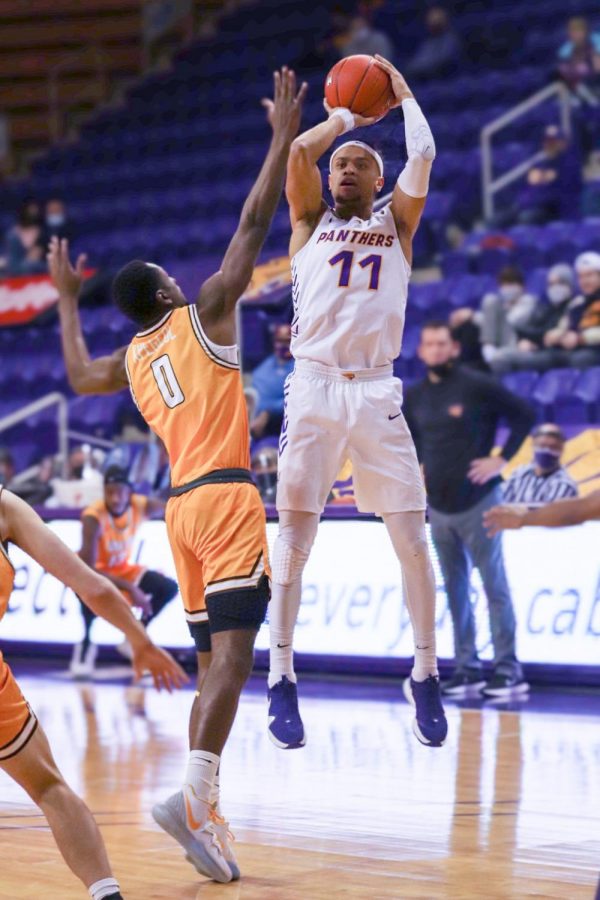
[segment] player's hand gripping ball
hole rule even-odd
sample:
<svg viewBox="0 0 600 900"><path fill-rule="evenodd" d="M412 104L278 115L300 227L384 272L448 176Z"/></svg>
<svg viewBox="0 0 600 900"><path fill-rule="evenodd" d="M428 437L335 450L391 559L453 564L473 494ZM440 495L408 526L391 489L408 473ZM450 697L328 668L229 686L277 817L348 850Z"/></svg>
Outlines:
<svg viewBox="0 0 600 900"><path fill-rule="evenodd" d="M325 98L330 108L344 107L356 114L369 118L379 118L385 115L394 103L395 97L390 77L371 55L353 55L339 61L328 73L325 84Z"/></svg>

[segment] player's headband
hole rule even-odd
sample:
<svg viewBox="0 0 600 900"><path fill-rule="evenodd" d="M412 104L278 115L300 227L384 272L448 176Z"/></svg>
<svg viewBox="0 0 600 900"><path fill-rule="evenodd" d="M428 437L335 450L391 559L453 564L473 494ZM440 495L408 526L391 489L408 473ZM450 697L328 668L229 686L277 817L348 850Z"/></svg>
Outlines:
<svg viewBox="0 0 600 900"><path fill-rule="evenodd" d="M356 140L352 140L344 143L335 149L330 158L330 162L329 171L332 172L333 161L335 156L343 149L349 146L356 146L362 148L372 156L377 163L379 169L380 177L383 177L384 171L384 167L382 158L379 153L366 143Z"/></svg>

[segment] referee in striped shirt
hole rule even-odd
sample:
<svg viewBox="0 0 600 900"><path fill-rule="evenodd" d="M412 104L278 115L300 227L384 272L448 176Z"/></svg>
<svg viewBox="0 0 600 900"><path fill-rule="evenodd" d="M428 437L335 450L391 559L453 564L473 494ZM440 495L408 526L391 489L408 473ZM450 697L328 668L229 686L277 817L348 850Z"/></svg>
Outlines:
<svg viewBox="0 0 600 900"><path fill-rule="evenodd" d="M565 443L565 436L559 426L552 424L545 424L537 427L533 433L533 443L534 451L532 463L519 467L508 480L504 488L504 504L516 503L531 506L542 505L556 500L575 497L578 495L578 486L560 463Z"/></svg>

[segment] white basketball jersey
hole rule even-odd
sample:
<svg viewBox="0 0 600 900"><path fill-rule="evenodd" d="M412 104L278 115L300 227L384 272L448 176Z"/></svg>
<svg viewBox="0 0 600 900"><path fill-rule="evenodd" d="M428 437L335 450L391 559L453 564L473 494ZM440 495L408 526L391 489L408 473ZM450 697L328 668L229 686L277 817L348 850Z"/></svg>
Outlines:
<svg viewBox="0 0 600 900"><path fill-rule="evenodd" d="M366 220L355 217L349 220L340 219L329 208L324 214L309 241L292 259L294 316L291 349L294 357L342 369L369 369L390 364L400 353L403 331L410 269L401 247L390 206L388 205Z"/></svg>

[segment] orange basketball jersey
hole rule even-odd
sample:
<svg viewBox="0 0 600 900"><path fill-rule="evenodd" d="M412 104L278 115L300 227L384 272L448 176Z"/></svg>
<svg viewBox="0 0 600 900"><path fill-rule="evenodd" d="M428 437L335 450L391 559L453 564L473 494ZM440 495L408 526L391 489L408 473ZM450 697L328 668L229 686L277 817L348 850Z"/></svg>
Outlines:
<svg viewBox="0 0 600 900"><path fill-rule="evenodd" d="M127 372L134 400L147 423L165 444L170 459L172 487L179 487L217 469L250 467L248 421L236 346L221 347L210 341L203 332L197 310L195 304L173 310L151 329L137 334L129 346L126 357Z"/></svg>
<svg viewBox="0 0 600 900"><path fill-rule="evenodd" d="M104 500L98 500L83 510L82 517L91 516L100 522L100 531L95 568L99 571L126 578L130 575L135 579L143 569L129 561L137 531L146 517L148 502L146 496L133 494L131 498L131 505L121 517L114 518L107 508Z"/></svg>
<svg viewBox="0 0 600 900"><path fill-rule="evenodd" d="M0 544L0 621L6 612L13 588L14 578L14 569L2 544Z"/></svg>

